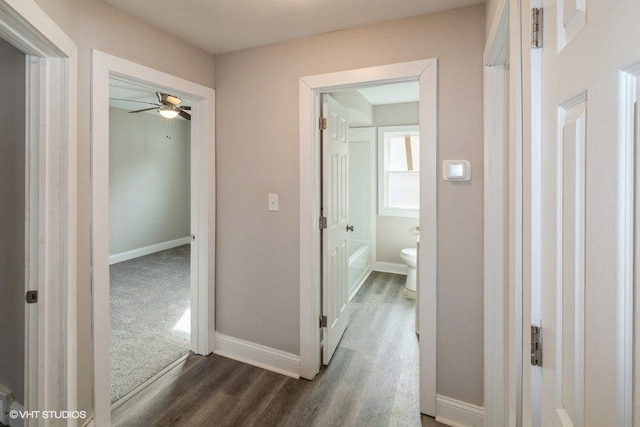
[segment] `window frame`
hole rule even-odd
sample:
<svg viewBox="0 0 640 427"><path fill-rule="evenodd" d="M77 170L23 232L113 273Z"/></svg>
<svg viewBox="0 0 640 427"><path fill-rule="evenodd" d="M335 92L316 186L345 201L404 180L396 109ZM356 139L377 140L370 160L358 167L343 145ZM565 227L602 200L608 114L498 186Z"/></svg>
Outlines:
<svg viewBox="0 0 640 427"><path fill-rule="evenodd" d="M420 135L419 129L419 125L403 125L401 126L379 126L377 130L378 132L377 150L378 166L377 170L378 184L377 192L378 206L378 215L383 216L389 216L415 218L419 218L419 208L399 208L389 206L389 174L387 158L387 150L386 135L400 133L411 136ZM417 172L419 177L421 168L418 166L418 170L412 172L408 171L408 173L413 173ZM416 159L419 165L420 159Z"/></svg>

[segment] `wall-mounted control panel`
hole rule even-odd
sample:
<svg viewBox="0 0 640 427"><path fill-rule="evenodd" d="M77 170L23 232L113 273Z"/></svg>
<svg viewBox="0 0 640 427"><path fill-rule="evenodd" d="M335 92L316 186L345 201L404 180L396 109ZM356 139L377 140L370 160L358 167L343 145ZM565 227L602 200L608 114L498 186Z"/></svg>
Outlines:
<svg viewBox="0 0 640 427"><path fill-rule="evenodd" d="M271 211L279 211L279 198L278 194L274 193L269 193L268 196L268 210Z"/></svg>
<svg viewBox="0 0 640 427"><path fill-rule="evenodd" d="M470 162L466 160L443 160L442 170L443 180L458 181L469 181L471 178L471 171Z"/></svg>

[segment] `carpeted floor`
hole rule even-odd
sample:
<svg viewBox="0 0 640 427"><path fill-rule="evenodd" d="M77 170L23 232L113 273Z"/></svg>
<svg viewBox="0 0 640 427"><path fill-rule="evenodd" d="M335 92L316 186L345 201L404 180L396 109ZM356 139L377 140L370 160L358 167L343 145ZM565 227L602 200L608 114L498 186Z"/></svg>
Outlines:
<svg viewBox="0 0 640 427"><path fill-rule="evenodd" d="M116 264L110 266L111 339L110 352L111 402L117 401L183 355L189 352L190 336L190 245L184 245L179 247Z"/></svg>

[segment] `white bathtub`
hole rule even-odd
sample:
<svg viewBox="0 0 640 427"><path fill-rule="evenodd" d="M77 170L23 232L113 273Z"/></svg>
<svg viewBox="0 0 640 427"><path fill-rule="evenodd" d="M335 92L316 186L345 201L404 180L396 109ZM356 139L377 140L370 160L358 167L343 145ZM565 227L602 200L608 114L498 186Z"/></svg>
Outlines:
<svg viewBox="0 0 640 427"><path fill-rule="evenodd" d="M350 299L354 296L370 272L372 267L371 262L371 245L369 241L349 240L349 291Z"/></svg>

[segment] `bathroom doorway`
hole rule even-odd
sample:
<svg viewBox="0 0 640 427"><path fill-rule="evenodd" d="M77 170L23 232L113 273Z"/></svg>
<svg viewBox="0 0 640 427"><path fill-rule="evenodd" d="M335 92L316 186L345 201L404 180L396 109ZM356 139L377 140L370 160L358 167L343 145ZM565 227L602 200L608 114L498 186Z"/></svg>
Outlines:
<svg viewBox="0 0 640 427"><path fill-rule="evenodd" d="M405 291L403 295L409 305L415 306L417 245L419 235L420 155L419 114L419 85L417 81L341 89L322 94L322 195L323 237L321 254L323 283L322 304L323 321L327 324L322 330L322 364L328 364L350 321L350 303L373 271L404 276ZM417 319L414 314L414 328L417 333Z"/></svg>
<svg viewBox="0 0 640 427"><path fill-rule="evenodd" d="M420 413L435 416L436 315L436 279L437 275L436 254L437 249L436 180L436 150L437 60L425 60L300 78L300 119L301 139L300 148L301 194L300 200L301 232L300 246L301 296L301 376L312 380L321 368L321 347L327 342L334 343L339 342L339 338L326 337L329 328L322 325L338 325L321 310L322 299L333 302L331 296L326 296L327 285L322 278L328 275L322 271L322 252L321 233L317 233L319 217L322 230L325 221L320 199L322 188L328 188L326 180L321 184L322 171L320 132L317 127L323 101L322 95L346 88L352 89L385 84L418 81L419 89L420 164L423 168L420 178L420 210L423 214L419 226L424 240L417 262L424 274L419 277L421 292L417 303L424 315L420 317L419 363L420 367ZM345 278L343 287L335 294L341 307L348 307L348 282L346 249L343 245L345 256L340 274ZM351 232L351 224L345 223L344 228ZM321 328L317 328L319 317ZM333 221L327 220L327 227ZM320 128L324 125L321 119Z"/></svg>

